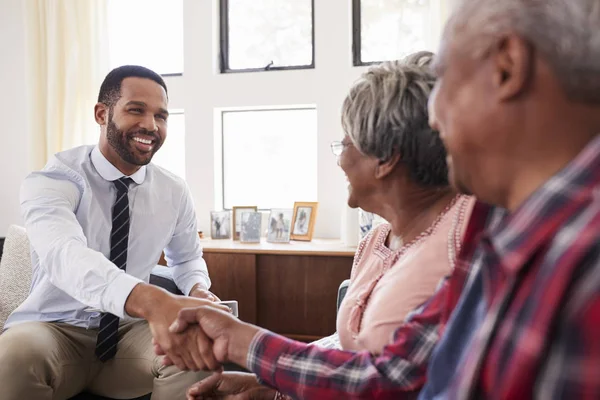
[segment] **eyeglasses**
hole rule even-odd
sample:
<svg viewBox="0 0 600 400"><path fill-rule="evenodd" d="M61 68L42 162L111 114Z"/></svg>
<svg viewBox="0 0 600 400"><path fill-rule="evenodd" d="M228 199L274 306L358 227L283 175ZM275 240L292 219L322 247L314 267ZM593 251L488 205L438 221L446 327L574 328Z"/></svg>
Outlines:
<svg viewBox="0 0 600 400"><path fill-rule="evenodd" d="M341 141L335 141L330 144L330 145L332 153L336 156L340 156L345 148L346 147L350 145L350 143L344 143Z"/></svg>

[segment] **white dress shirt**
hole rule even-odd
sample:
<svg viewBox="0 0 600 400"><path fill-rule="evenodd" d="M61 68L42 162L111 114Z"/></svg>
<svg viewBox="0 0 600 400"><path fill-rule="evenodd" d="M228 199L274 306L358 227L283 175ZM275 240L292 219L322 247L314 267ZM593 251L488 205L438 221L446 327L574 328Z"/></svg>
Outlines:
<svg viewBox="0 0 600 400"><path fill-rule="evenodd" d="M21 187L21 207L31 247L33 278L29 296L8 318L5 328L24 321L58 321L89 328L99 327L100 310L126 318L124 307L127 298L134 287L141 282L147 282L164 249L167 263L173 270L174 281L184 294L189 294L193 286L199 283L205 290L211 286L198 235L194 207L187 185L182 179L151 163L141 168L129 177L134 181L129 188L130 228L126 272L109 261L112 212L117 190L111 182L125 176L107 160L96 146L82 146L56 154L40 172L34 172L27 177Z"/></svg>

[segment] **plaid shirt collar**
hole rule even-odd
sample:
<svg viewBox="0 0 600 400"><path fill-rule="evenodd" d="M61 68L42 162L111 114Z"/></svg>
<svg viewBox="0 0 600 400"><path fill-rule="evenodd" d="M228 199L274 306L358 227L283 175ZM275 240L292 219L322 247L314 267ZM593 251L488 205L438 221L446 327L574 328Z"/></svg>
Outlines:
<svg viewBox="0 0 600 400"><path fill-rule="evenodd" d="M501 261L501 265L507 274L513 275L517 273L526 265L529 258L542 244L547 242L549 236L554 234L556 230L577 207L591 195L595 185L600 179L600 135L597 135L574 160L537 190L513 213L509 215L482 236L482 240L485 246L492 248Z"/></svg>

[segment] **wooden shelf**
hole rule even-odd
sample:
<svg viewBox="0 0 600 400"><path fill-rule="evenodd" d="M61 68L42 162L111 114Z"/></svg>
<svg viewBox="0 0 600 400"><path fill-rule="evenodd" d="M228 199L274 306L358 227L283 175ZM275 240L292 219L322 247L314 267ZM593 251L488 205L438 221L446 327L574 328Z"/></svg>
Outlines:
<svg viewBox="0 0 600 400"><path fill-rule="evenodd" d="M264 239L259 243L243 243L229 239L218 240L210 239L201 239L201 244L205 253L226 253L249 254L293 255L324 256L338 256L343 257L354 256L356 249L354 246L346 246L340 240L314 239L310 242L292 241L288 243L272 243L268 242Z"/></svg>

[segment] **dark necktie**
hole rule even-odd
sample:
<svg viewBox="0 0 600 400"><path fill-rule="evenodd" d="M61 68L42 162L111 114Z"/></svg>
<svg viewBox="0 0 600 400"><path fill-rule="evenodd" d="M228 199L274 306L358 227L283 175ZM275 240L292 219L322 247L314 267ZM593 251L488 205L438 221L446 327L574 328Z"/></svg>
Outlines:
<svg viewBox="0 0 600 400"><path fill-rule="evenodd" d="M124 177L112 182L117 190L116 199L112 211L112 227L110 239L111 250L110 251L110 261L121 269L126 270L128 242L129 228L129 210L128 189L131 179ZM109 313L104 313L101 318L98 334L95 352L100 361L104 362L113 358L117 350L118 337L119 317Z"/></svg>

